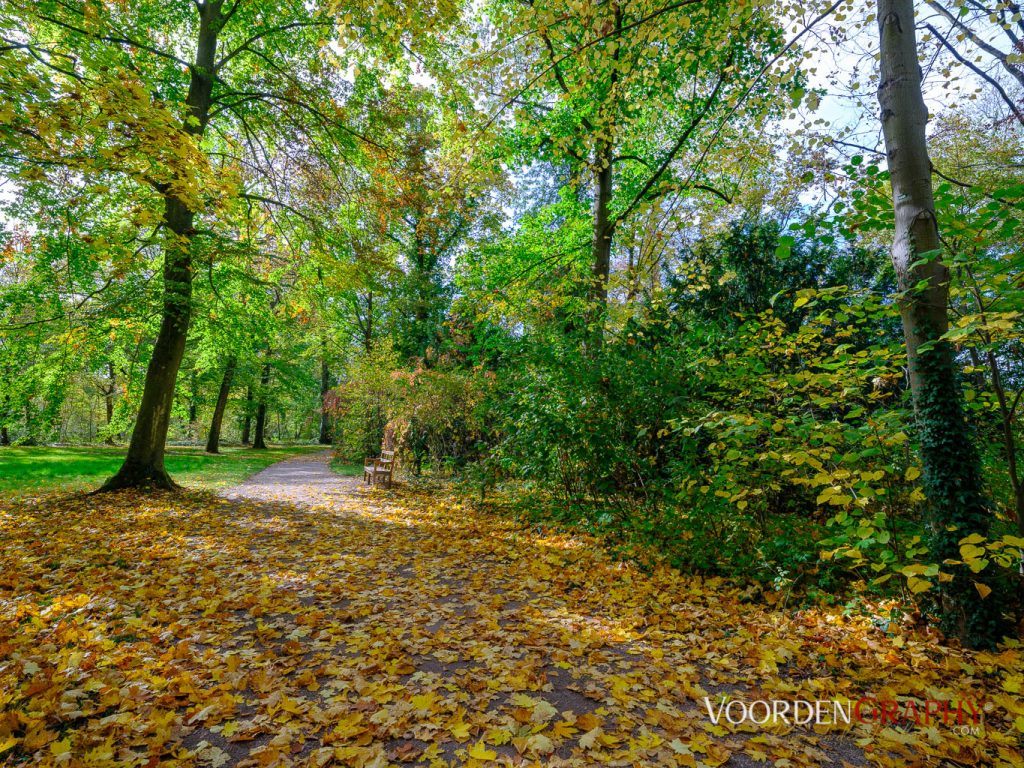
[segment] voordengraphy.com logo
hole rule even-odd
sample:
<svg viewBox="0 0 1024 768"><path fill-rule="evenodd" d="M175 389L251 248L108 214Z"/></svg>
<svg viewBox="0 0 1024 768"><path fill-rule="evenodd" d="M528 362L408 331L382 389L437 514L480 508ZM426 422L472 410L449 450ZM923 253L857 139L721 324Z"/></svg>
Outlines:
<svg viewBox="0 0 1024 768"><path fill-rule="evenodd" d="M748 701L736 699L713 702L705 696L704 703L709 717L716 726L723 720L732 725L751 723L758 725L780 724L805 725L850 725L854 723L904 727L926 727L940 725L981 727L983 723L983 707L981 702L970 700L903 700L863 697L857 700L787 700L763 699Z"/></svg>

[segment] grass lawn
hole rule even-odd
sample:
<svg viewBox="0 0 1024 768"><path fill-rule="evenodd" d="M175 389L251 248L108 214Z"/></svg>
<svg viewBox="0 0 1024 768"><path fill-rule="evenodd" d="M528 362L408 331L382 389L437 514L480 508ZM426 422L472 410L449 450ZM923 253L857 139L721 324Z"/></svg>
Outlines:
<svg viewBox="0 0 1024 768"><path fill-rule="evenodd" d="M362 464L354 464L336 455L331 458L330 467L336 473L345 476L359 476L363 473L363 468Z"/></svg>
<svg viewBox="0 0 1024 768"><path fill-rule="evenodd" d="M22 447L0 448L0 495L16 495L57 490L76 491L94 489L118 470L125 452L123 447L88 446L84 447ZM295 446L260 451L237 447L224 447L219 455L208 455L199 447L168 447L166 468L177 482L187 487L207 490L233 486L269 465L289 457L304 453L324 451L323 446Z"/></svg>

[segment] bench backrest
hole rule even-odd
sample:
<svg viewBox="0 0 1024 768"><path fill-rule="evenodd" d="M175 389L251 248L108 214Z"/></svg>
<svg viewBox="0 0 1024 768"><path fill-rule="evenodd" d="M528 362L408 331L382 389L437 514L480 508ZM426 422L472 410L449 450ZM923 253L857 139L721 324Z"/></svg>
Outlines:
<svg viewBox="0 0 1024 768"><path fill-rule="evenodd" d="M380 460L382 464L390 464L394 463L395 451L382 451L381 453Z"/></svg>

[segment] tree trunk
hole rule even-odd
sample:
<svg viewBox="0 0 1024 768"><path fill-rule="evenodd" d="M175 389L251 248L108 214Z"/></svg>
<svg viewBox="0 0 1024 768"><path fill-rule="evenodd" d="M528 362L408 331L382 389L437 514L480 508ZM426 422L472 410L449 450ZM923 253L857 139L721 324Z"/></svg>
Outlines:
<svg viewBox="0 0 1024 768"><path fill-rule="evenodd" d="M113 418L114 404L114 399L116 392L116 373L113 363L108 361L108 381L103 391L105 411L105 423L109 430ZM108 432L105 442L108 445L114 445L114 435Z"/></svg>
<svg viewBox="0 0 1024 768"><path fill-rule="evenodd" d="M614 145L611 133L613 125L602 128L608 134L597 141L595 152L595 195L592 237L592 281L589 295L593 320L598 338L603 334L604 317L607 310L607 301L613 240L616 223L611 217L610 208L613 193ZM609 78L609 92L613 98L618 78L618 71L614 65L619 59L618 47L612 57L613 65ZM621 8L617 4L614 8L614 28L617 35L621 34L623 17Z"/></svg>
<svg viewBox="0 0 1024 768"><path fill-rule="evenodd" d="M927 111L921 92L921 72L917 56L913 0L878 0L877 14L880 36L880 78L878 98L895 208L895 235L891 254L901 293L900 306L924 475L924 489L928 500L929 558L936 564L948 559L960 560L959 540L972 534L988 535L990 516L982 487L979 457L966 419L953 349L950 343L938 340L948 328L948 270L941 260L941 245L936 221L926 138ZM991 573L968 574L964 567L952 566L953 580L938 584L941 629L972 647L993 647L1007 626L1002 617L1002 597L995 593L982 600L973 582L989 582Z"/></svg>
<svg viewBox="0 0 1024 768"><path fill-rule="evenodd" d="M326 397L330 390L330 373L326 359L322 359L321 364L321 388L320 392L321 396L319 443L322 445L328 445L332 442L331 433L330 416L326 404Z"/></svg>
<svg viewBox="0 0 1024 768"><path fill-rule="evenodd" d="M9 416L9 410L10 396L5 394L3 400L3 407L0 411L0 418L4 423L0 424L0 446L9 446L11 443L8 424L6 423Z"/></svg>
<svg viewBox="0 0 1024 768"><path fill-rule="evenodd" d="M267 416L267 389L269 385L271 369L269 363L265 363L261 376L260 385L260 397L256 416L255 433L253 443L253 449L266 449L265 435Z"/></svg>
<svg viewBox="0 0 1024 768"><path fill-rule="evenodd" d="M237 357L231 356L228 360L225 368L210 426L206 448L206 452L215 454L219 452L219 445L222 423L230 391L231 384L237 363Z"/></svg>
<svg viewBox="0 0 1024 768"><path fill-rule="evenodd" d="M148 368L141 402L125 460L119 471L99 490L104 491L133 487L177 488L164 467L164 456L177 376L184 353L191 316L192 278L191 242L195 212L174 193L173 185L166 185L162 190L164 197L164 221L167 230L164 258L164 291L162 320ZM222 23L221 8L224 0L207 0L199 6L200 20L195 62L190 69L190 83L186 101L188 113L181 131L189 137L201 137L208 121L212 97L217 39Z"/></svg>
<svg viewBox="0 0 1024 768"><path fill-rule="evenodd" d="M190 427L194 425L197 421L198 399L198 383L196 370L191 370L190 375L189 412L188 419Z"/></svg>
<svg viewBox="0 0 1024 768"><path fill-rule="evenodd" d="M245 410L242 428L242 445L249 445L250 441L252 417L253 390L251 385L247 387L246 396Z"/></svg>
<svg viewBox="0 0 1024 768"><path fill-rule="evenodd" d="M363 341L365 350L368 354L372 349L374 327L373 326L373 292L369 291L367 299L367 317Z"/></svg>
<svg viewBox="0 0 1024 768"><path fill-rule="evenodd" d="M590 296L597 317L603 317L607 299L614 226L611 221L609 208L612 195L613 181L612 146L608 141L600 141L596 156L594 218L592 236L592 286Z"/></svg>

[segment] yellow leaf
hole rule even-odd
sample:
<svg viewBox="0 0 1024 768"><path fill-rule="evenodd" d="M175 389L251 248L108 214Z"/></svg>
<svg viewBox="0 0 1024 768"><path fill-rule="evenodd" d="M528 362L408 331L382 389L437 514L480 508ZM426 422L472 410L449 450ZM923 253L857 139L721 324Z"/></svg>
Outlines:
<svg viewBox="0 0 1024 768"><path fill-rule="evenodd" d="M555 748L552 740L543 734L538 733L529 737L527 744L528 749L538 754L545 755L552 753Z"/></svg>
<svg viewBox="0 0 1024 768"><path fill-rule="evenodd" d="M454 738L459 741L463 741L469 738L470 727L468 723L461 722L449 727L449 730L453 737Z"/></svg>
<svg viewBox="0 0 1024 768"><path fill-rule="evenodd" d="M977 582L973 582L976 588L980 595L984 599L991 593L992 589L985 584Z"/></svg>
<svg viewBox="0 0 1024 768"><path fill-rule="evenodd" d="M436 698L434 692L430 692L425 694L415 695L411 697L411 702L415 709L420 710L431 710L435 702Z"/></svg>
<svg viewBox="0 0 1024 768"><path fill-rule="evenodd" d="M0 754L14 747L18 743L19 739L12 737L8 737L8 738L0 742Z"/></svg>
<svg viewBox="0 0 1024 768"><path fill-rule="evenodd" d="M485 740L490 742L495 745L501 745L508 744L512 738L512 733L507 730L501 729L490 729L485 734Z"/></svg>
<svg viewBox="0 0 1024 768"><path fill-rule="evenodd" d="M917 594L926 591L931 588L932 585L930 581L912 576L908 578L908 586L912 593Z"/></svg>
<svg viewBox="0 0 1024 768"><path fill-rule="evenodd" d="M965 560L974 560L983 557L986 553L984 548L976 546L973 544L965 544L960 547L960 551L961 557Z"/></svg>
<svg viewBox="0 0 1024 768"><path fill-rule="evenodd" d="M915 466L907 467L904 478L907 482L912 481L917 479L922 474L919 468Z"/></svg>
<svg viewBox="0 0 1024 768"><path fill-rule="evenodd" d="M555 717L558 713L557 709L546 700L538 700L533 709L533 713L531 718L532 722L537 723L545 722Z"/></svg>
<svg viewBox="0 0 1024 768"><path fill-rule="evenodd" d="M569 737L578 732L578 729L571 723L567 721L560 721L553 724L550 732L553 737L559 739L564 739Z"/></svg>
<svg viewBox="0 0 1024 768"><path fill-rule="evenodd" d="M594 746L597 739L604 733L600 726L597 726L580 737L579 742L580 747L584 749L592 749Z"/></svg>
<svg viewBox="0 0 1024 768"><path fill-rule="evenodd" d="M496 751L487 749L483 741L481 740L474 745L468 752L469 757L474 759L488 761L496 759L497 755Z"/></svg>

